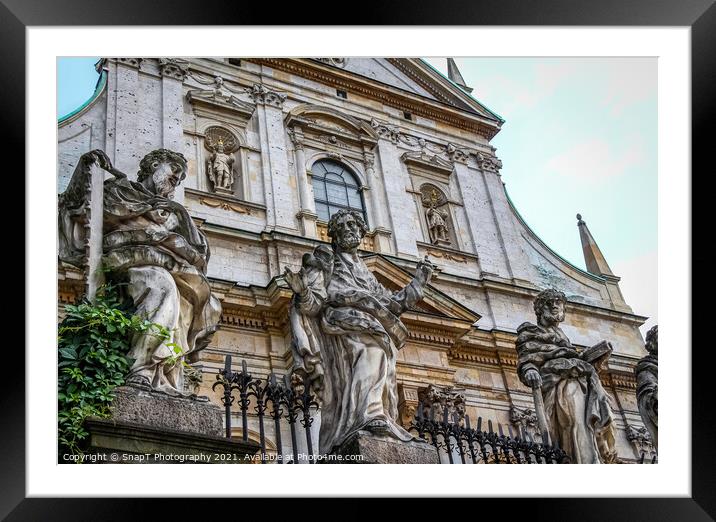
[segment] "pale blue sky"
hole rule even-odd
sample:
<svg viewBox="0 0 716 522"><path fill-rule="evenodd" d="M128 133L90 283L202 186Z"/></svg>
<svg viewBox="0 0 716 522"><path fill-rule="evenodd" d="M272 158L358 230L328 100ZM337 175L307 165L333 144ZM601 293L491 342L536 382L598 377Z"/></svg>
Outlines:
<svg viewBox="0 0 716 522"><path fill-rule="evenodd" d="M581 213L615 274L622 277L621 289L636 313L652 316L646 327L656 320L657 234L657 63L655 58L455 58L460 70L474 97L506 120L501 131L492 141L503 164L502 178L517 209L534 231L557 253L577 266L585 268L575 215ZM58 59L58 116L66 115L82 105L93 93L98 76L94 68L97 57L87 58ZM446 59L428 58L432 66L446 74Z"/></svg>
<svg viewBox="0 0 716 522"><path fill-rule="evenodd" d="M657 321L657 64L656 58L455 58L467 86L474 88L471 95L507 121L492 142L503 163L502 179L514 204L527 223L553 250L580 268L585 267L575 215L581 213L614 273L621 278L620 287L626 300L638 314L651 317L641 329L643 333ZM428 62L447 76L446 58L428 58Z"/></svg>

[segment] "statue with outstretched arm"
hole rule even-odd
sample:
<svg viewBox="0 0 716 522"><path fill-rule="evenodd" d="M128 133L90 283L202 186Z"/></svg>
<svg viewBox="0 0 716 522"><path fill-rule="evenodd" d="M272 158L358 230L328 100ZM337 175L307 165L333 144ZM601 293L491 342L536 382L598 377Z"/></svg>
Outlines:
<svg viewBox="0 0 716 522"><path fill-rule="evenodd" d="M313 252L304 255L301 269L296 273L286 268L284 278L294 292L290 314L293 339L294 370L308 380L321 397L320 453L329 453L356 432L363 430L407 441L415 439L398 423L398 401L396 375L397 352L404 346L408 333L399 316L420 301L435 267L426 259L421 261L411 282L399 292L393 293L381 285L369 270L358 253L358 247L367 229L361 215L354 211L341 210L331 217L328 232L333 244L317 246Z"/></svg>

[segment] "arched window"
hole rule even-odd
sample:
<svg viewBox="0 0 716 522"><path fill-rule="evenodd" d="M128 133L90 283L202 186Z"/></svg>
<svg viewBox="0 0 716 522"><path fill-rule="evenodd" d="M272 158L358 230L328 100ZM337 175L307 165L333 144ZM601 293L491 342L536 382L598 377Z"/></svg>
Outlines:
<svg viewBox="0 0 716 522"><path fill-rule="evenodd" d="M329 160L319 160L311 167L312 181L317 214L320 220L327 221L340 209L347 209L359 211L367 225L367 219L361 190L355 176L343 165L337 162Z"/></svg>

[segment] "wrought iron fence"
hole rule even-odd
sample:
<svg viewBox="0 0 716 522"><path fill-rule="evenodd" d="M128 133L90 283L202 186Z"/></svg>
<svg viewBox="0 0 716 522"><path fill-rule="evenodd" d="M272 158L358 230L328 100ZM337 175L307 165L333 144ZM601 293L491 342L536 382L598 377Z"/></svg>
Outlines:
<svg viewBox="0 0 716 522"><path fill-rule="evenodd" d="M261 463L268 463L267 448L266 423L273 424L277 463L297 463L303 460L314 463L314 459L299 459L299 437L304 439L308 455L314 456L312 425L319 410L318 399L298 376L278 378L274 373L270 374L267 379L255 378L249 373L245 361L241 361L241 371L232 371L232 357L227 354L224 367L219 373L212 389L223 387L222 402L225 408L226 435L229 439L232 435L232 407L238 402L241 418L243 440L247 442L249 433L249 416L254 414L258 423ZM531 434L523 430L515 436L511 426L507 425L507 434L499 422L495 433L491 419L487 421L487 430L483 430L483 418L478 416L476 428L470 426L470 419L466 414L463 420L454 415L450 418L447 409L437 419L434 405L426 409L421 402L409 430L434 446L441 460L451 463L497 464L504 463L538 464L549 463L567 463L569 459L565 452L555 446L548 446L534 440ZM282 441L282 424L288 424L291 440L290 453L284 455L284 445Z"/></svg>
<svg viewBox="0 0 716 522"><path fill-rule="evenodd" d="M261 463L265 464L268 460L267 455L265 422L267 417L272 420L277 451L276 463L299 463L298 442L299 432L298 423L303 427L308 455L314 455L312 437L313 414L319 407L317 398L303 382L296 376L292 379L287 375L280 379L274 374L270 374L268 379L255 378L248 372L246 362L241 363L242 370L238 373L232 370L232 358L227 354L224 368L220 371L212 388L223 387L222 402L225 408L226 438L232 438L232 411L237 392L242 425L242 439L248 441L248 415L252 405L258 419L259 431L259 440L261 451ZM284 450L281 435L281 420L289 424L292 454L287 456L283 454ZM309 464L315 462L308 459Z"/></svg>
<svg viewBox="0 0 716 522"><path fill-rule="evenodd" d="M504 433L501 423L497 423L498 431L494 432L492 420L487 420L487 431L482 431L483 423L482 417L478 417L476 429L471 427L469 415L465 415L463 421L455 414L449 419L448 409L444 409L441 420L436 420L435 409L431 407L427 418L424 414L424 405L420 403L417 409L417 416L410 429L435 447L439 457L447 457L448 463L475 464L531 464L568 463L569 459L566 453L556 446L549 446L536 442L529 433L522 430L520 435L514 436L512 428L507 425L508 435Z"/></svg>

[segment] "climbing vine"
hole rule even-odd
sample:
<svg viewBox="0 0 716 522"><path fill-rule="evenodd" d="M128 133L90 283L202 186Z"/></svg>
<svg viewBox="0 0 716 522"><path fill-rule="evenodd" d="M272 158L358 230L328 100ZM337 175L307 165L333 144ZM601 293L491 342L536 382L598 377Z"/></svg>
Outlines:
<svg viewBox="0 0 716 522"><path fill-rule="evenodd" d="M156 335L165 340L170 339L170 332L164 327L131 314L131 303L122 301L119 285L107 284L99 289L93 303L85 300L79 304L66 306L66 316L58 327L58 437L60 454L82 454L86 450L89 435L83 424L87 417L109 417L114 388L123 384L133 362L127 355L132 337L136 334ZM178 347L172 346L176 354Z"/></svg>

